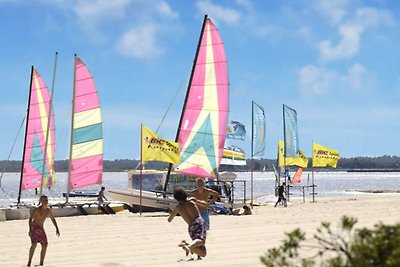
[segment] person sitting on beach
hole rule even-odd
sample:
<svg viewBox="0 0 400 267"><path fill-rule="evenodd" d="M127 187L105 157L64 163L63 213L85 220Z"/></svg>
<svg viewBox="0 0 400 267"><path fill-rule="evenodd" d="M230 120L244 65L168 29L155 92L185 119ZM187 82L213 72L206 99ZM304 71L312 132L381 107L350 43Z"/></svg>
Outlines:
<svg viewBox="0 0 400 267"><path fill-rule="evenodd" d="M231 211L231 214L234 215L251 215L252 213L251 208L249 206L245 205L243 207L243 211L244 212L240 213L241 209L239 208Z"/></svg>
<svg viewBox="0 0 400 267"><path fill-rule="evenodd" d="M284 195L285 191L285 185L286 185L284 181L278 188L278 199L274 207L275 207L282 201L284 205L285 208L287 205L286 199Z"/></svg>
<svg viewBox="0 0 400 267"><path fill-rule="evenodd" d="M173 193L174 197L178 202L178 205L172 211L168 218L168 222L171 222L178 213L185 221L188 225L188 231L192 241L189 245L184 239L179 246L185 250L187 257L190 253L194 253L198 255L198 257L205 257L207 253L205 245L207 231L204 219L200 215L199 211L198 206L206 207L207 203L192 197L188 198L188 194L186 192L183 188L176 188Z"/></svg>
<svg viewBox="0 0 400 267"><path fill-rule="evenodd" d="M243 215L251 215L252 213L251 208L249 206L245 205L243 207L244 212L243 210L242 216Z"/></svg>
<svg viewBox="0 0 400 267"><path fill-rule="evenodd" d="M98 194L97 201L100 203L98 204L103 204L104 202L104 198L107 202L108 201L104 194L105 189L104 185L102 188L101 186L101 189Z"/></svg>
<svg viewBox="0 0 400 267"><path fill-rule="evenodd" d="M203 178L197 178L196 182L196 186L197 188L190 193L190 196L203 201L208 204L205 207L197 205L200 211L201 216L202 216L206 223L207 229L208 230L210 229L210 225L209 212L208 210L211 205L217 200L219 196L218 192L211 189L205 187L205 182Z"/></svg>
<svg viewBox="0 0 400 267"><path fill-rule="evenodd" d="M31 241L31 246L29 252L29 257L27 266L31 266L31 262L37 245L37 243L41 243L42 248L40 258L40 266L42 266L44 262L45 257L48 244L46 234L43 226L45 221L48 216L53 223L56 229L56 235L59 236L60 234L58 226L50 208L48 206L48 198L46 195L42 195L40 198L38 207L33 209L28 222L29 224L29 234Z"/></svg>

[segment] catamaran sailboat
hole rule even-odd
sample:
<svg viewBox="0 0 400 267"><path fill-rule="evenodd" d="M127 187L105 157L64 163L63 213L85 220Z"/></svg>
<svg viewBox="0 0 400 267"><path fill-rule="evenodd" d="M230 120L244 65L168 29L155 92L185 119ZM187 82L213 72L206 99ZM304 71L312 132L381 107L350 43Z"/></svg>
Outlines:
<svg viewBox="0 0 400 267"><path fill-rule="evenodd" d="M182 112L178 128L176 140L179 144L181 159L179 163L175 165L172 172L172 164L168 171L153 172L142 170L142 181L153 179L153 188L144 187L142 191L133 185L138 177L140 171L134 171L129 173L130 182L126 191L110 189L109 194L111 198L129 203L137 207L141 204L143 210L150 209L167 210L174 207L177 203L169 194L178 181L187 180L188 176L214 179L218 177L218 172L224 146L229 108L229 86L227 62L223 42L212 20L205 15L198 44Z"/></svg>
<svg viewBox="0 0 400 267"><path fill-rule="evenodd" d="M70 168L68 176L68 184L66 202L58 200L50 200L49 204L55 217L94 214L102 213L97 202L93 201L69 201L69 193L71 189L80 188L91 185L102 183L103 152L102 121L97 92L92 76L83 61L75 56L73 100L73 111L71 127ZM55 132L54 115L52 111L52 99L43 80L37 71L32 66L31 77L31 84L29 93L25 136L20 184L17 205L18 209L11 208L5 210L7 220L18 219L26 219L29 215L29 210L34 205L21 205L21 191L39 188L41 193L43 187L51 187L54 182L55 173L54 168L55 144ZM106 213L112 213L123 210L123 203L112 203L110 209L102 211Z"/></svg>

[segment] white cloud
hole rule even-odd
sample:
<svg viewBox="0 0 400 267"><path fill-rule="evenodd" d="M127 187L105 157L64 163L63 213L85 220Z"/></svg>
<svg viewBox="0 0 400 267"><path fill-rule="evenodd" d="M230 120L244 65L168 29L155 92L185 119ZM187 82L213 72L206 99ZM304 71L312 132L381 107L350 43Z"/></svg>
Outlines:
<svg viewBox="0 0 400 267"><path fill-rule="evenodd" d="M227 24L235 24L239 22L241 18L240 14L237 10L230 8L221 6L214 4L209 1L199 1L195 4L199 10L201 14L209 14L213 19L217 21L221 21Z"/></svg>
<svg viewBox="0 0 400 267"><path fill-rule="evenodd" d="M336 75L334 72L327 70L323 68L319 68L311 65L309 65L302 68L299 72L299 85L302 90L307 93L310 92L314 94L323 94L328 91L332 83L335 79Z"/></svg>
<svg viewBox="0 0 400 267"><path fill-rule="evenodd" d="M342 75L334 71L321 67L310 65L303 67L299 72L299 86L304 94L309 94L323 95L333 90L342 88L343 89L358 89L363 87L365 75L367 70L362 64L356 63L350 67L346 73Z"/></svg>
<svg viewBox="0 0 400 267"><path fill-rule="evenodd" d="M345 23L341 24L338 28L338 34L340 38L336 45L330 40L325 40L319 43L318 46L321 57L326 60L333 60L353 57L359 53L361 39L363 33L372 27L383 25L390 25L393 20L389 11L372 8L361 8L356 10L353 18Z"/></svg>
<svg viewBox="0 0 400 267"><path fill-rule="evenodd" d="M131 0L109 0L105 1L101 0L94 0L90 1L78 1L73 8L73 12L77 15L78 19L87 27L91 28L97 26L97 24L102 22L106 19L119 19L124 17L127 6L131 3Z"/></svg>
<svg viewBox="0 0 400 267"><path fill-rule="evenodd" d="M89 40L96 43L115 42L113 46L116 48L120 55L138 58L153 58L161 54L162 50L157 41L159 34L164 34L176 28L167 26L167 22L178 18L179 14L173 10L165 0L90 0L92 1L82 0L71 1L69 0L38 0L41 4L64 10L69 15L73 16L83 30L90 36ZM113 25L113 38L106 32L110 30L110 25ZM141 15L129 17L134 12Z"/></svg>
<svg viewBox="0 0 400 267"><path fill-rule="evenodd" d="M346 9L350 1L346 0L334 0L336 1L328 0L315 0L313 3L315 9L319 12L324 15L329 19L331 23L336 24L341 22L343 18L346 14Z"/></svg>
<svg viewBox="0 0 400 267"><path fill-rule="evenodd" d="M361 27L357 26L346 25L339 28L339 34L341 38L339 42L335 47L330 40L323 41L318 45L322 58L328 60L333 60L341 58L348 58L352 57L357 54L359 50L361 34L365 30Z"/></svg>
<svg viewBox="0 0 400 267"><path fill-rule="evenodd" d="M161 49L157 43L157 37L158 27L154 24L147 24L149 25L140 26L132 28L123 35L117 44L117 49L120 54L130 57L138 58L142 59L156 57L162 52Z"/></svg>
<svg viewBox="0 0 400 267"><path fill-rule="evenodd" d="M386 10L380 10L373 8L361 8L357 10L356 11L355 17L354 19L354 23L361 25L365 28L370 27L379 26L380 24L385 25L392 25L393 21L393 18L390 12Z"/></svg>
<svg viewBox="0 0 400 267"><path fill-rule="evenodd" d="M173 11L169 5L164 1L160 1L155 7L158 13L164 17L170 19L175 19L178 17L178 13Z"/></svg>
<svg viewBox="0 0 400 267"><path fill-rule="evenodd" d="M353 89L356 89L361 88L363 80L364 74L365 74L367 70L366 69L362 64L356 63L348 70L347 76L344 76L343 79L348 86Z"/></svg>

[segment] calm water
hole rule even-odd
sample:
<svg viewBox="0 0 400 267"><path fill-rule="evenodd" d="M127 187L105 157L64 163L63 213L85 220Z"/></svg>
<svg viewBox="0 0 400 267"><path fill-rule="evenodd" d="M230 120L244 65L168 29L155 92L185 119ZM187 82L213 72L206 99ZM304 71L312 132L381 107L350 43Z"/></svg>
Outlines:
<svg viewBox="0 0 400 267"><path fill-rule="evenodd" d="M361 194L355 190L400 190L400 173L387 172L367 173L329 172L314 172L314 178L316 187L317 197L324 197L354 194ZM1 182L0 197L0 204L7 204L9 200L15 201L18 193L19 179L19 173L5 173ZM270 172L261 173L257 172L253 174L254 180L254 197L270 194L274 193L275 179L274 174ZM111 188L116 189L126 189L128 184L128 176L126 172L118 172L116 173L104 173L103 178L103 184L107 189ZM57 173L57 182L50 192L45 188L44 193L54 197L61 197L62 193L66 191L66 185L67 173ZM246 197L250 198L250 173L238 173L238 180L246 181ZM235 187L235 197L239 198L243 197L244 191L243 183L238 182ZM306 185L312 183L311 173L303 172L301 185ZM22 193L22 198L33 198L35 193L31 190ZM81 189L82 191L91 190L99 191L99 186L92 186L87 188ZM300 190L293 190L294 197L301 197ZM306 198L310 197L311 189L306 194Z"/></svg>

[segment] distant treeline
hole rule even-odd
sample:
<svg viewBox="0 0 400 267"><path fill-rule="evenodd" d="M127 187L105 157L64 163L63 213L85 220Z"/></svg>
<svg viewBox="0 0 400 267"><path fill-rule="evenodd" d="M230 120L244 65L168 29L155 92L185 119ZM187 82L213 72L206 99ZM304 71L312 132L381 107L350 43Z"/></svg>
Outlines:
<svg viewBox="0 0 400 267"><path fill-rule="evenodd" d="M339 160L336 169L329 167L326 169L334 170L400 170L400 157L394 156L386 156L372 157L363 157L341 158ZM277 166L277 159L263 159L259 160L254 160L254 170L273 170L272 164L273 165ZM242 170L246 171L250 169L251 160L247 160L247 166L242 166ZM308 169L312 169L312 161L313 160L309 159Z"/></svg>
<svg viewBox="0 0 400 267"><path fill-rule="evenodd" d="M355 170L353 169L362 170L400 170L400 157L394 156L382 156L378 157L366 157L340 158L336 170ZM113 160L104 160L104 171L115 172L127 170L136 168L139 164L139 160L121 159L117 159ZM276 166L276 159L266 159L256 160L253 160L254 167L253 170L258 171L264 170L268 172L273 170L272 164ZM12 161L0 160L0 170L7 172L20 172L21 166L21 161ZM222 165L220 169L222 171L250 171L251 160L247 160L247 166L226 166ZM68 160L59 160L55 162L55 170L58 172L68 172ZM145 169L164 169L168 168L168 163L158 162L149 162L145 165ZM311 159L308 167L311 168Z"/></svg>

